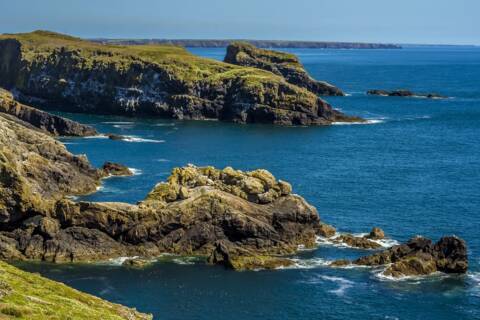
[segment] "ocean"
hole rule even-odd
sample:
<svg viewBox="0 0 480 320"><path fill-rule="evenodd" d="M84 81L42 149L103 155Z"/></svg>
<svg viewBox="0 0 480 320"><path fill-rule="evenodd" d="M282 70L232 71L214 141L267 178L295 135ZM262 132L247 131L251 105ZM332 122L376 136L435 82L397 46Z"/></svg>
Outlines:
<svg viewBox="0 0 480 320"><path fill-rule="evenodd" d="M271 271L234 272L218 266L210 266L191 258L168 257L144 270L125 269L114 262L96 265L59 265L32 263L19 264L24 268L109 300L154 314L155 319L432 319L480 319L480 48L444 47L414 47L400 50L338 50L304 49L288 50L298 55L313 78L330 81L349 94L345 97L326 97L330 103L347 114L358 115L369 120L368 124L337 124L327 127L281 127L269 125L244 125L210 121L204 122L62 114L75 120L94 125L99 131L130 136L129 142L95 138L62 138L71 152L87 155L91 162L98 166L109 160L121 163L135 169L134 177L106 179L97 193L80 198L91 201L118 201L134 203L143 199L155 184L166 179L173 167L189 164L246 169L266 168L280 179L291 182L295 191L317 207L322 220L335 226L339 232L364 233L376 225L384 230L392 243L405 241L418 234L437 240L443 235L454 234L466 239L469 250L470 268L468 274L460 276L433 275L428 277L394 280L379 276L379 270L366 268L334 269L325 265L329 261L340 258L355 258L372 252L324 244L313 250L300 252L294 257L298 263L293 268ZM366 96L368 89L396 89L400 88L421 92L435 92L450 97L443 100ZM196 54L215 59L223 59L224 49L198 49L190 49Z"/></svg>

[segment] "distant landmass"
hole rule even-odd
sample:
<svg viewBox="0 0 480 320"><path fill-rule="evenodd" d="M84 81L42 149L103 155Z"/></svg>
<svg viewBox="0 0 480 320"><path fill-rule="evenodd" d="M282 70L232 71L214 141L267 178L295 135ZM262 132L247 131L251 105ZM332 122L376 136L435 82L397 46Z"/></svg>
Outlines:
<svg viewBox="0 0 480 320"><path fill-rule="evenodd" d="M334 42L312 41L298 41L276 40L232 40L226 39L222 40L196 39L110 39L101 38L97 39L90 39L93 41L108 44L131 45L156 44L170 44L185 47L226 48L230 43L238 41L247 42L257 47L264 48L307 48L330 49L401 49L402 45L392 44L368 43L346 42Z"/></svg>

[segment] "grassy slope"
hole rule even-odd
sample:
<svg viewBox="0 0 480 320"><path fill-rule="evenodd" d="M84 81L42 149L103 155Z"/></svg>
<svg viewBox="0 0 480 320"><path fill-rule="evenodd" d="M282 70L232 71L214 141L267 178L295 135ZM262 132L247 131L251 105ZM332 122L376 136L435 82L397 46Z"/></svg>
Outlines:
<svg viewBox="0 0 480 320"><path fill-rule="evenodd" d="M31 33L9 34L0 35L0 39L18 39L22 44L23 58L30 61L41 56L47 56L52 50L64 47L73 50L80 50L82 56L92 61L113 64L121 70L133 62L141 62L157 64L168 70L172 70L178 77L188 82L192 81L205 80L211 82L216 82L235 77L240 77L251 83L260 82L285 82L282 78L263 70L232 65L214 60L196 56L181 47L169 45L105 45L65 35L47 31L36 31Z"/></svg>
<svg viewBox="0 0 480 320"><path fill-rule="evenodd" d="M107 320L134 319L151 319L151 316L139 313L132 309L127 308L78 291L58 282L52 281L35 274L22 271L4 262L0 262L0 319L31 319L42 320L46 319L53 320L75 320L86 319L90 320L97 319Z"/></svg>

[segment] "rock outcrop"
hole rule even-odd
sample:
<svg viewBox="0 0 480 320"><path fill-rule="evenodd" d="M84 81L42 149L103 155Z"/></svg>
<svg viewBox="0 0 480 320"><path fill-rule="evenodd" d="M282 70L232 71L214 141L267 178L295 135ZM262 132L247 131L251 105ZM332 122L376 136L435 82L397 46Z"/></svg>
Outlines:
<svg viewBox="0 0 480 320"><path fill-rule="evenodd" d="M143 314L133 309L109 302L85 293L76 290L58 282L47 279L37 274L25 272L4 262L0 262L0 319L73 319L84 320L99 319L122 320L152 320L152 315Z"/></svg>
<svg viewBox="0 0 480 320"><path fill-rule="evenodd" d="M366 92L369 95L385 96L398 97L416 97L420 98L439 99L445 99L449 97L444 96L434 93L417 93L407 90L395 90L391 91L383 90L370 90Z"/></svg>
<svg viewBox="0 0 480 320"><path fill-rule="evenodd" d="M227 48L227 52L224 61L233 64L248 67L252 67L257 68L271 72L284 78L289 83L304 88L317 95L336 96L344 96L344 93L336 87L324 81L317 81L308 74L296 56L292 54L276 51L260 49L246 42L232 42Z"/></svg>
<svg viewBox="0 0 480 320"><path fill-rule="evenodd" d="M27 106L16 101L10 93L4 90L0 89L0 113L3 113L11 115L38 128L48 132L56 136L92 136L97 134L96 130L92 127L61 117L53 115L43 111Z"/></svg>
<svg viewBox="0 0 480 320"><path fill-rule="evenodd" d="M15 89L21 102L28 102L36 107L53 108L62 111L133 116L144 115L180 119L215 119L243 123L269 123L285 125L327 125L337 121L362 121L355 117L349 117L334 109L326 102L307 90L287 82L283 77L268 71L229 64L194 56L181 47L152 45L142 46L124 46L104 45L46 31L37 31L30 34L0 35L0 85L8 89Z"/></svg>
<svg viewBox="0 0 480 320"><path fill-rule="evenodd" d="M397 277L410 276L427 275L438 271L446 273L466 273L468 268L468 262L467 249L465 241L455 236L441 238L435 245L430 239L420 237L416 237L410 240L405 244L394 246L391 248L381 252L355 260L351 263L358 265L371 266L387 266L383 274L387 276ZM333 262L332 266L341 266L348 263L344 260Z"/></svg>
<svg viewBox="0 0 480 320"><path fill-rule="evenodd" d="M102 177L106 175L105 169L97 170L91 167L86 158L71 155L63 145L38 130L24 127L19 123L0 116L0 259L24 259L60 262L104 260L124 256L155 257L165 253L206 256L210 261L239 269L285 265L287 260L279 256L294 253L299 246L313 247L321 226L317 211L302 198L293 194L291 185L276 178L266 170L244 172L227 167L221 170L210 167L199 168L192 166L174 169L168 181L155 186L145 199L138 204L73 202L66 196L94 191Z"/></svg>
<svg viewBox="0 0 480 320"><path fill-rule="evenodd" d="M110 176L132 176L133 172L127 167L123 165L117 163L111 162L107 162L102 166L101 170L103 171L103 175L107 177Z"/></svg>

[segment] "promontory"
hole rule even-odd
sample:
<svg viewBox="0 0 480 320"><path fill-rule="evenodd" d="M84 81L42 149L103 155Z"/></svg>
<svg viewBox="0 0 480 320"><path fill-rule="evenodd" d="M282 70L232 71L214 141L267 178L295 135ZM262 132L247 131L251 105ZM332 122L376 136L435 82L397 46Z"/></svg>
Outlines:
<svg viewBox="0 0 480 320"><path fill-rule="evenodd" d="M28 103L36 107L55 109L61 111L116 115L162 117L181 119L215 119L243 123L269 123L287 125L327 125L337 121L362 121L358 118L347 116L333 108L314 93L297 85L282 75L259 68L234 65L195 56L182 48L168 45L104 45L61 34L45 31L20 34L5 34L0 36L0 86L13 91L20 102Z"/></svg>

